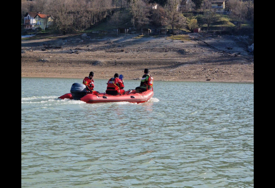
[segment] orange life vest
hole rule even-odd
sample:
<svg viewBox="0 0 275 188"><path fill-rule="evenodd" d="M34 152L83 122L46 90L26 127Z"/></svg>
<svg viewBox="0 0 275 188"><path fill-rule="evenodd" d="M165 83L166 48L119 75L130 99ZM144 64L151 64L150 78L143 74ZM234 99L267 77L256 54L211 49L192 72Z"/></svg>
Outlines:
<svg viewBox="0 0 275 188"><path fill-rule="evenodd" d="M94 87L94 80L87 77L86 76L83 80L83 84L86 86L87 90L93 91Z"/></svg>
<svg viewBox="0 0 275 188"><path fill-rule="evenodd" d="M107 83L107 90L105 91L119 91L119 90L124 88L124 85L122 81L118 78L111 78Z"/></svg>

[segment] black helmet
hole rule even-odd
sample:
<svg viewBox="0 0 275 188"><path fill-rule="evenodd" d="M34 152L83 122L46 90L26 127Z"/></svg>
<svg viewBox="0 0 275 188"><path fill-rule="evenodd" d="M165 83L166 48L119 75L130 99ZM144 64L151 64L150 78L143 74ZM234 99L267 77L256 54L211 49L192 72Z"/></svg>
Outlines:
<svg viewBox="0 0 275 188"><path fill-rule="evenodd" d="M144 73L149 73L149 70L148 69L144 69Z"/></svg>
<svg viewBox="0 0 275 188"><path fill-rule="evenodd" d="M114 78L119 77L118 73L115 73L114 76Z"/></svg>
<svg viewBox="0 0 275 188"><path fill-rule="evenodd" d="M89 74L89 76L94 76L94 73L91 71Z"/></svg>

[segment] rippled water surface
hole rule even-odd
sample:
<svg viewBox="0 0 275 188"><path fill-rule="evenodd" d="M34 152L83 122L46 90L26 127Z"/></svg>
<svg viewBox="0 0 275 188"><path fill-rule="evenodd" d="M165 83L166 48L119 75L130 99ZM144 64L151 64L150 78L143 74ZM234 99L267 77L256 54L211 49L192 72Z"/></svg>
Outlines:
<svg viewBox="0 0 275 188"><path fill-rule="evenodd" d="M254 182L253 153L253 114L253 92L254 88L253 84L221 83L169 82L154 82L154 96L149 102L141 104L122 103L89 104L79 101L56 99L62 95L69 92L71 85L75 82L82 82L81 79L22 78L21 122L22 146L22 187L163 187L253 187ZM107 80L95 80L95 89L101 92L105 91ZM125 90L132 89L139 85L139 81L131 80L125 80Z"/></svg>

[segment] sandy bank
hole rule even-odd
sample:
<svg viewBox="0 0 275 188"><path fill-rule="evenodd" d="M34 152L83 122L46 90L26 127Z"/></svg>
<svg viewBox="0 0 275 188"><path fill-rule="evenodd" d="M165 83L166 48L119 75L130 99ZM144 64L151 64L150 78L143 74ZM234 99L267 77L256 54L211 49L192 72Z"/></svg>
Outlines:
<svg viewBox="0 0 275 188"><path fill-rule="evenodd" d="M123 74L125 79L138 79L142 76L144 68L149 68L155 80L170 81L198 81L231 82L254 82L254 59L253 55L249 54L243 46L236 39L229 36L213 36L191 35L189 41L181 41L168 39L167 37L149 37L137 38L136 35L123 36L112 37L97 37L89 36L84 38L80 36L67 37L43 40L23 40L22 43L21 73L22 77L49 77L72 78L83 78L91 71L95 71L95 79L108 79L113 76L115 72Z"/></svg>

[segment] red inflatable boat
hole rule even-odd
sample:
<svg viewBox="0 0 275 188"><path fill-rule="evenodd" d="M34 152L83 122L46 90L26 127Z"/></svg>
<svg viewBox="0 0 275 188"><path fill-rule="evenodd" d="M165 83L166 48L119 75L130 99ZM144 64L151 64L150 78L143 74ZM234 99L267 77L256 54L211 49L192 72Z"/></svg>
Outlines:
<svg viewBox="0 0 275 188"><path fill-rule="evenodd" d="M146 102L153 97L154 93L152 90L145 91L141 93L136 93L135 90L128 90L130 91L126 91L125 94L121 95L111 95L104 93L96 93L98 92L91 93L87 93L78 99L87 103L96 103L115 102L123 102L138 103L142 103ZM68 93L58 97L61 99L74 99L72 93Z"/></svg>

